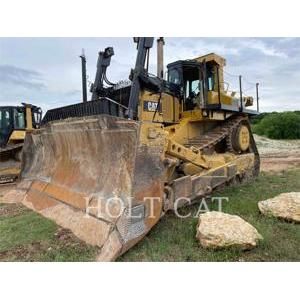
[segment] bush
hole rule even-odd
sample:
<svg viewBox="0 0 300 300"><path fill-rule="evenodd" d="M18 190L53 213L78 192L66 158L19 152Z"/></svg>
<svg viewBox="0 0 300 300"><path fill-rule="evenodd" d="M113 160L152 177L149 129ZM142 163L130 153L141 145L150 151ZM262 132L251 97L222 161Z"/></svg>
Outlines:
<svg viewBox="0 0 300 300"><path fill-rule="evenodd" d="M262 112L264 113L261 113L252 117L251 117L250 121L252 125L256 125L257 124L265 117L271 113Z"/></svg>
<svg viewBox="0 0 300 300"><path fill-rule="evenodd" d="M253 128L253 132L259 135L263 135L269 138L274 139L300 139L300 114L298 110L294 112L290 112L274 113L267 114L261 119L257 122L254 123Z"/></svg>

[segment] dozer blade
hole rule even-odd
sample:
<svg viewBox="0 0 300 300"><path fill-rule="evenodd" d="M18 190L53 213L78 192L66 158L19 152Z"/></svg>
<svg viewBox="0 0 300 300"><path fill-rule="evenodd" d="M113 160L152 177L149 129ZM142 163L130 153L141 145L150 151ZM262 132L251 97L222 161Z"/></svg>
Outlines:
<svg viewBox="0 0 300 300"><path fill-rule="evenodd" d="M140 122L104 115L94 117L74 118L61 121L50 122L38 130L27 134L23 150L21 180L18 187L24 191L23 204L32 209L53 220L61 226L69 229L77 236L89 244L98 246L101 250L98 260L105 261L111 261L127 250L140 240L158 221L162 213L163 179L163 167L161 157L163 150L163 143L148 146L139 141ZM153 200L146 197L158 197Z"/></svg>

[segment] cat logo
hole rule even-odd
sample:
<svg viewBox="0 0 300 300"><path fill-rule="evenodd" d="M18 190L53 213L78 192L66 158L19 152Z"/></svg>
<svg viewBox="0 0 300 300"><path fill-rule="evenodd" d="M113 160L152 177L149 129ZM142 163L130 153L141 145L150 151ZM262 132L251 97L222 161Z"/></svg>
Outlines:
<svg viewBox="0 0 300 300"><path fill-rule="evenodd" d="M153 101L144 101L144 111L155 112L157 109L158 103Z"/></svg>

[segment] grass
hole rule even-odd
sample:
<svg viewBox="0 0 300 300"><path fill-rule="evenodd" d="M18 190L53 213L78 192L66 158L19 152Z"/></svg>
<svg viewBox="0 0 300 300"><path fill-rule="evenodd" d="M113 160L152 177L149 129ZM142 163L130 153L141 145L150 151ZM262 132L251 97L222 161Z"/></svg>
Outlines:
<svg viewBox="0 0 300 300"><path fill-rule="evenodd" d="M228 197L230 202L224 202L223 211L227 213L237 214L257 228L264 238L257 248L250 251L240 251L235 249L221 250L206 250L200 247L195 237L198 219L192 217L184 219L180 219L171 213L161 220L147 236L146 238L119 259L121 261L300 261L300 225L290 223L270 217L267 217L260 214L257 207L257 202L275 196L280 193L293 191L300 192L300 170L298 169L275 175L269 175L263 174L254 182L227 188L222 191L214 193L214 196ZM190 212L195 216L200 205L195 205L183 209L181 214L186 214ZM212 203L209 209L217 210L217 203Z"/></svg>
<svg viewBox="0 0 300 300"><path fill-rule="evenodd" d="M272 197L283 192L300 191L300 168L279 174L263 174L254 182L227 188L214 194L214 196L229 197L229 202L223 202L223 211L228 213L237 214L257 228L264 238L257 248L250 251L242 251L231 249L214 251L201 248L195 238L198 219L193 217L182 219L178 218L172 213L168 213L141 242L117 260L122 261L300 261L300 225L287 222L270 217L263 216L258 212L257 201ZM88 246L76 238L69 232L60 228L52 222L27 209L21 209L18 205L14 207L6 205L0 205L0 261L93 261L97 252L95 247ZM198 205L181 209L182 214L190 213L194 216L198 210ZM210 203L210 209L217 210L217 203ZM9 207L7 214L2 212Z"/></svg>
<svg viewBox="0 0 300 300"><path fill-rule="evenodd" d="M70 232L59 227L52 221L44 218L36 213L26 209L19 209L20 205L10 204L10 208L6 216L0 215L0 261L89 261L93 260L96 254L96 249L87 245L78 239ZM0 210L6 208L6 205L1 205Z"/></svg>

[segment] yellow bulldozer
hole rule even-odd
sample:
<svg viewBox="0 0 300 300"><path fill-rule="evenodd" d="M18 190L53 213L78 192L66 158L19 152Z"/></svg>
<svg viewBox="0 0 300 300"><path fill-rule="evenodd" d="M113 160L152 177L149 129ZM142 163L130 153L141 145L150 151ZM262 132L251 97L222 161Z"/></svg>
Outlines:
<svg viewBox="0 0 300 300"><path fill-rule="evenodd" d="M210 193L219 186L237 182L259 175L259 156L249 123L249 116L257 114L257 110L250 109L255 99L243 95L242 89L239 93L225 91L223 71L226 59L212 53L192 59L176 61L167 65L167 77L165 81L163 66L163 38L157 40L158 73L156 77L148 73L149 53L155 38L142 37L133 39L137 44L137 55L135 67L131 70L129 82L113 83L108 80L106 71L114 54L113 48L109 47L99 53L95 80L91 88L92 100L50 110L45 114L40 128L27 134L24 145L21 178L18 187L25 205L71 230L74 234L88 243L99 247L99 261L114 260L143 238L167 211L189 204Z"/></svg>
<svg viewBox="0 0 300 300"><path fill-rule="evenodd" d="M28 132L38 128L41 121L42 113L41 108L33 105L24 103L22 106L1 106L0 109L0 184L15 182L20 173L22 149L25 138L26 132Z"/></svg>

